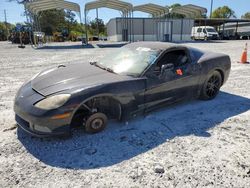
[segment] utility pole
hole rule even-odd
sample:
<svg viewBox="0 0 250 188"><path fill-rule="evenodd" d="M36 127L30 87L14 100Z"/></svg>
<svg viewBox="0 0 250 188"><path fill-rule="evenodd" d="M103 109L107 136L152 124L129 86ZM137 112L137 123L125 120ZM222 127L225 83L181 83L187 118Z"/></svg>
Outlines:
<svg viewBox="0 0 250 188"><path fill-rule="evenodd" d="M96 10L97 21L96 19L97 23L97 32L98 42L99 40L99 21L98 8Z"/></svg>
<svg viewBox="0 0 250 188"><path fill-rule="evenodd" d="M9 31L8 30L7 18L7 14L5 9L4 9L5 23L6 28L6 32L7 40L8 40Z"/></svg>
<svg viewBox="0 0 250 188"><path fill-rule="evenodd" d="M213 6L213 0L211 0L211 5L210 14L210 18L212 18Z"/></svg>

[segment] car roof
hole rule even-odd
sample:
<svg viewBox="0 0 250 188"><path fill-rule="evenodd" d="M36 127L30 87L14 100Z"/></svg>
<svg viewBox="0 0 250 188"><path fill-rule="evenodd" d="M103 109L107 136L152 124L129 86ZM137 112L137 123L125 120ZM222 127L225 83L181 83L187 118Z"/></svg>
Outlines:
<svg viewBox="0 0 250 188"><path fill-rule="evenodd" d="M135 43L131 43L124 46L126 48L127 48L135 49L139 47L145 48L149 48L153 50L165 50L171 47L183 47L182 45L178 45L173 43L165 42L133 42Z"/></svg>

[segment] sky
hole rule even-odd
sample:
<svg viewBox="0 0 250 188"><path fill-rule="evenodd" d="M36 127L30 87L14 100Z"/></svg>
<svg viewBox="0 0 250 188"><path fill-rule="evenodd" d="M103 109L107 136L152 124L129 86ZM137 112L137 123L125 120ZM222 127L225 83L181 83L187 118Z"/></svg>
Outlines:
<svg viewBox="0 0 250 188"><path fill-rule="evenodd" d="M6 10L7 16L7 21L11 23L17 23L24 22L26 19L24 15L23 16L24 9L23 5L20 5L15 2L8 2L8 0L0 0L0 21L4 21L5 17L4 16L4 10ZM175 3L179 3L183 5L188 4L192 4L200 6L207 8L208 12L207 15L209 16L210 12L211 0L159 0L155 1L149 0L123 0L125 1L133 4L134 5L138 5L148 3L153 3L158 4L163 6L170 5ZM250 0L214 0L214 3L213 10L221 6L227 5L235 11L237 18L239 18L244 14L249 11L250 13L250 2L248 3L246 2ZM102 9L99 9L99 18L103 19L106 24L111 18L117 17L120 17L120 13L117 11L109 9L104 8L100 8ZM93 1L94 0L67 0L69 1L77 3L81 6L82 13L82 19L84 16L84 11L83 13L85 3ZM91 10L88 14L88 20L95 19L96 15L96 11L95 10ZM134 17L148 17L148 14L138 12L134 12Z"/></svg>

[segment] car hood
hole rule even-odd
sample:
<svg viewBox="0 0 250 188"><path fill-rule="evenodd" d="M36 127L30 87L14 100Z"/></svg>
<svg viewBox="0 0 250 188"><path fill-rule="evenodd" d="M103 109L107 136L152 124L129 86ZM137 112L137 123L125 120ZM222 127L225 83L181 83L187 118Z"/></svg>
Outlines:
<svg viewBox="0 0 250 188"><path fill-rule="evenodd" d="M56 68L43 71L36 76L31 82L32 88L39 93L45 96L53 94L59 92L75 88L83 88L81 89L92 87L99 85L126 80L132 79L132 77L119 75L101 69L95 66L88 63L78 63L80 64L75 64L64 66L66 65L61 65Z"/></svg>

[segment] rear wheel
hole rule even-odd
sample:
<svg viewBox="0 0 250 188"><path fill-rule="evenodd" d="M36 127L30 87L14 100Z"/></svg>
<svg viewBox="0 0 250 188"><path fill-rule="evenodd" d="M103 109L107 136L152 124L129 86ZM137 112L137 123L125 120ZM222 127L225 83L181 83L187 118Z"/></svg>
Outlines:
<svg viewBox="0 0 250 188"><path fill-rule="evenodd" d="M91 115L87 118L86 122L85 127L86 132L91 133L96 133L100 132L106 128L108 119L106 115L103 113L95 113Z"/></svg>
<svg viewBox="0 0 250 188"><path fill-rule="evenodd" d="M200 97L200 99L205 100L211 100L215 98L219 92L220 88L222 84L222 79L221 75L218 71L214 71L213 73L209 75L203 86Z"/></svg>

